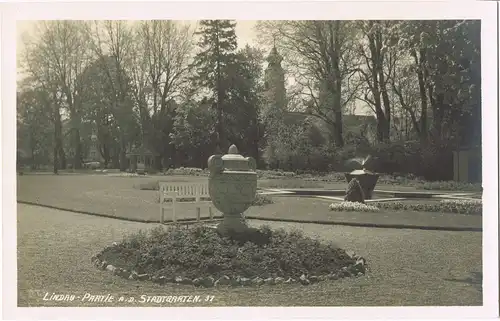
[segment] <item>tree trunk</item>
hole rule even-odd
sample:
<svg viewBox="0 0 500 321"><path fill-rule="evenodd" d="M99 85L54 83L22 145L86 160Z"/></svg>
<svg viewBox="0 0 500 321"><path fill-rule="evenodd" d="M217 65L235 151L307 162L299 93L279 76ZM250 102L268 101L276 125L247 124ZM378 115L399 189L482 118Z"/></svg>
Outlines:
<svg viewBox="0 0 500 321"><path fill-rule="evenodd" d="M420 53L420 60L419 60L415 51L412 54L414 58L417 65L417 73L419 88L421 103L420 129L420 138L423 143L426 143L428 139L427 113L428 105L426 90L424 75L424 69L426 68L425 63L425 50L421 48Z"/></svg>
<svg viewBox="0 0 500 321"><path fill-rule="evenodd" d="M53 102L53 109L54 131L54 149L53 153L54 159L53 170L54 174L58 174L58 170L61 164L60 163L59 157L62 156L60 152L62 146L61 145L61 117L58 104L55 102ZM55 99L55 95L54 93L54 97Z"/></svg>
<svg viewBox="0 0 500 321"><path fill-rule="evenodd" d="M67 166L67 162L66 157L63 146L62 140L62 136L63 135L59 134L59 141L58 145L59 145L58 149L59 153L60 164L59 164L61 169L65 169ZM62 132L61 130L60 133Z"/></svg>
<svg viewBox="0 0 500 321"><path fill-rule="evenodd" d="M58 168L59 164L58 159L58 151L57 144L55 144L54 147L53 152L54 156L53 167L53 172L54 174L58 174ZM56 133L54 133L54 139L57 140L56 137Z"/></svg>
<svg viewBox="0 0 500 321"><path fill-rule="evenodd" d="M384 73L383 66L384 68L384 57L382 51L382 35L379 29L374 35L368 36L371 54L372 68L372 76L373 84L372 93L374 97L375 108L377 120L377 141L382 142L389 140L390 128L390 106L388 94L386 88ZM383 101L383 109L382 106L382 99Z"/></svg>
<svg viewBox="0 0 500 321"><path fill-rule="evenodd" d="M33 171L36 167L36 160L34 152L34 150L32 147L31 156L31 166L30 166Z"/></svg>
<svg viewBox="0 0 500 321"><path fill-rule="evenodd" d="M126 152L126 144L125 140L124 135L123 133L120 133L120 155L119 159L120 167L120 171L126 171L127 167Z"/></svg>
<svg viewBox="0 0 500 321"><path fill-rule="evenodd" d="M429 97L431 97L432 119L432 133L433 137L437 139L441 139L443 134L442 129L443 129L444 111L444 93L439 93L434 97L433 87L429 87Z"/></svg>
<svg viewBox="0 0 500 321"><path fill-rule="evenodd" d="M80 133L79 128L74 128L73 131L75 154L73 160L73 168L76 169L81 169L82 165L81 159L82 155L82 148L80 138Z"/></svg>
<svg viewBox="0 0 500 321"><path fill-rule="evenodd" d="M390 134L391 114L391 109L389 96L387 91L387 87L385 81L385 77L383 73L383 70L380 70L380 82L382 98L384 107L383 111L384 117L384 141L389 141L390 139Z"/></svg>
<svg viewBox="0 0 500 321"><path fill-rule="evenodd" d="M385 116L380 106L376 109L375 115L376 113L377 123L377 142L381 142L385 141L386 137L386 125Z"/></svg>
<svg viewBox="0 0 500 321"><path fill-rule="evenodd" d="M341 149L344 145L343 135L342 120L342 111L337 111L336 110L335 115L334 138L335 144L335 145Z"/></svg>

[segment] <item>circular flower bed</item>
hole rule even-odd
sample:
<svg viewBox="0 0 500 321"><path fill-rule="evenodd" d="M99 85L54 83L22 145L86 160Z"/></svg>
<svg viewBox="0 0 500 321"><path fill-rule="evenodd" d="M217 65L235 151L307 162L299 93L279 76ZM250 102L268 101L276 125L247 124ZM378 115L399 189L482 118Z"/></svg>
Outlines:
<svg viewBox="0 0 500 321"><path fill-rule="evenodd" d="M215 229L204 226L192 226L190 227L158 227L148 233L142 232L126 238L120 243L116 243L106 248L90 260L99 269L110 271L115 275L134 280L150 280L156 283L176 283L207 287L224 285L243 286L300 282L304 285L323 280L363 275L366 270L365 259L337 247L305 236L297 231L272 230L267 227L252 229L243 234L234 234L229 237L220 236Z"/></svg>

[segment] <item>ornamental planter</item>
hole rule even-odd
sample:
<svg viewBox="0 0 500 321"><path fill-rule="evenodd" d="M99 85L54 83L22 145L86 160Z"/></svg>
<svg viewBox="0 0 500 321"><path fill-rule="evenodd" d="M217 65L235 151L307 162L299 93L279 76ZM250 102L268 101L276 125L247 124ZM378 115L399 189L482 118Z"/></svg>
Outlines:
<svg viewBox="0 0 500 321"><path fill-rule="evenodd" d="M371 199L373 191L379 178L379 174L364 169L360 170L355 170L349 173L345 173L345 176L348 183L355 177L359 182L363 191L365 199Z"/></svg>
<svg viewBox="0 0 500 321"><path fill-rule="evenodd" d="M257 189L257 184L256 161L251 157L244 157L238 154L238 150L234 144L229 149L228 154L223 156L219 155L213 155L208 160L208 167L210 171L208 183L210 197L214 206L223 213L223 221L216 227L220 233L226 234L230 231L243 232L248 230L245 220L242 213L249 208L254 201Z"/></svg>

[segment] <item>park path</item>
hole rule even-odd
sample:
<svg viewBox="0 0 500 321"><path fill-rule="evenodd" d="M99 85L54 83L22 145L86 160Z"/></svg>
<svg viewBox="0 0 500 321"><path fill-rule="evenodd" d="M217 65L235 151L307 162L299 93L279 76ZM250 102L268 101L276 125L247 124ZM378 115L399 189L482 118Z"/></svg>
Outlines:
<svg viewBox="0 0 500 321"><path fill-rule="evenodd" d="M265 223L272 228L300 229L307 235L333 242L340 247L353 251L366 258L370 270L365 277L340 280L326 285L321 282L310 286L306 289L302 286L290 286L286 288L218 290L215 294L219 300L217 305L234 306L244 306L251 302L256 305L273 306L308 306L312 305L335 306L371 306L474 305L482 305L482 233L469 232L427 231L403 229L376 229L356 227L250 221L250 225L257 226ZM150 224L122 221L19 204L17 221L18 289L20 306L34 306L48 304L40 299L45 291L68 292L88 291L114 293L135 288L125 281L95 270L90 263L90 257L112 242L121 240L125 235L157 226ZM141 294L165 293L164 289L141 282ZM169 294L183 293L187 290L168 288Z"/></svg>

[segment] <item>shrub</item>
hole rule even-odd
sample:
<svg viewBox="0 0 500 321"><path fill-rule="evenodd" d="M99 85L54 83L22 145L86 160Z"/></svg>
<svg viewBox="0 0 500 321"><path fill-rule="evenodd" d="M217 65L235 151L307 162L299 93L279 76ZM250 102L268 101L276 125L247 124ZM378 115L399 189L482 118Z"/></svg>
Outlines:
<svg viewBox="0 0 500 321"><path fill-rule="evenodd" d="M157 276L173 277L178 276L191 278L211 276L217 278L225 275L235 279L237 276L250 278L258 276L264 279L270 277L288 277L299 278L302 274L311 275L320 275L336 272L355 263L355 259L351 258L344 250L337 247L331 243L323 243L318 240L307 237L296 231L288 232L282 229L278 230L272 230L268 227L262 227L257 230L253 228L248 236L236 235L237 240L224 236L219 235L216 230L202 226L192 226L187 228L182 227L159 227L152 230L147 236L143 233L127 237L118 245L105 248L97 257L117 267Z"/></svg>
<svg viewBox="0 0 500 321"><path fill-rule="evenodd" d="M252 206L261 206L274 203L274 201L268 196L257 193L253 203L252 202Z"/></svg>
<svg viewBox="0 0 500 321"><path fill-rule="evenodd" d="M364 204L358 202L354 202L345 201L337 203L333 203L328 207L333 211L350 212L354 211L355 212L377 212L380 210L378 207Z"/></svg>
<svg viewBox="0 0 500 321"><path fill-rule="evenodd" d="M355 202L364 203L364 193L358 179L354 178L349 182L344 200L348 202Z"/></svg>
<svg viewBox="0 0 500 321"><path fill-rule="evenodd" d="M177 175L198 176L208 176L209 174L209 170L207 169L195 168L189 167L183 168L185 167L181 167L179 168L173 168L167 169L164 173L164 175Z"/></svg>
<svg viewBox="0 0 500 321"><path fill-rule="evenodd" d="M429 212L440 212L477 215L482 215L482 204L481 200L474 201L468 200L442 200L441 202L431 203L421 203L399 202L384 202L376 203L376 206L381 209L396 210L422 211Z"/></svg>
<svg viewBox="0 0 500 321"><path fill-rule="evenodd" d="M291 179L287 180L283 179L277 179L267 182L260 182L259 181L258 186L262 188L320 188L324 187L324 185L314 181L310 181L297 179Z"/></svg>
<svg viewBox="0 0 500 321"><path fill-rule="evenodd" d="M282 178L286 177L289 178L293 177L297 174L296 173L287 171L279 170L256 170L258 178L272 179L277 178Z"/></svg>

